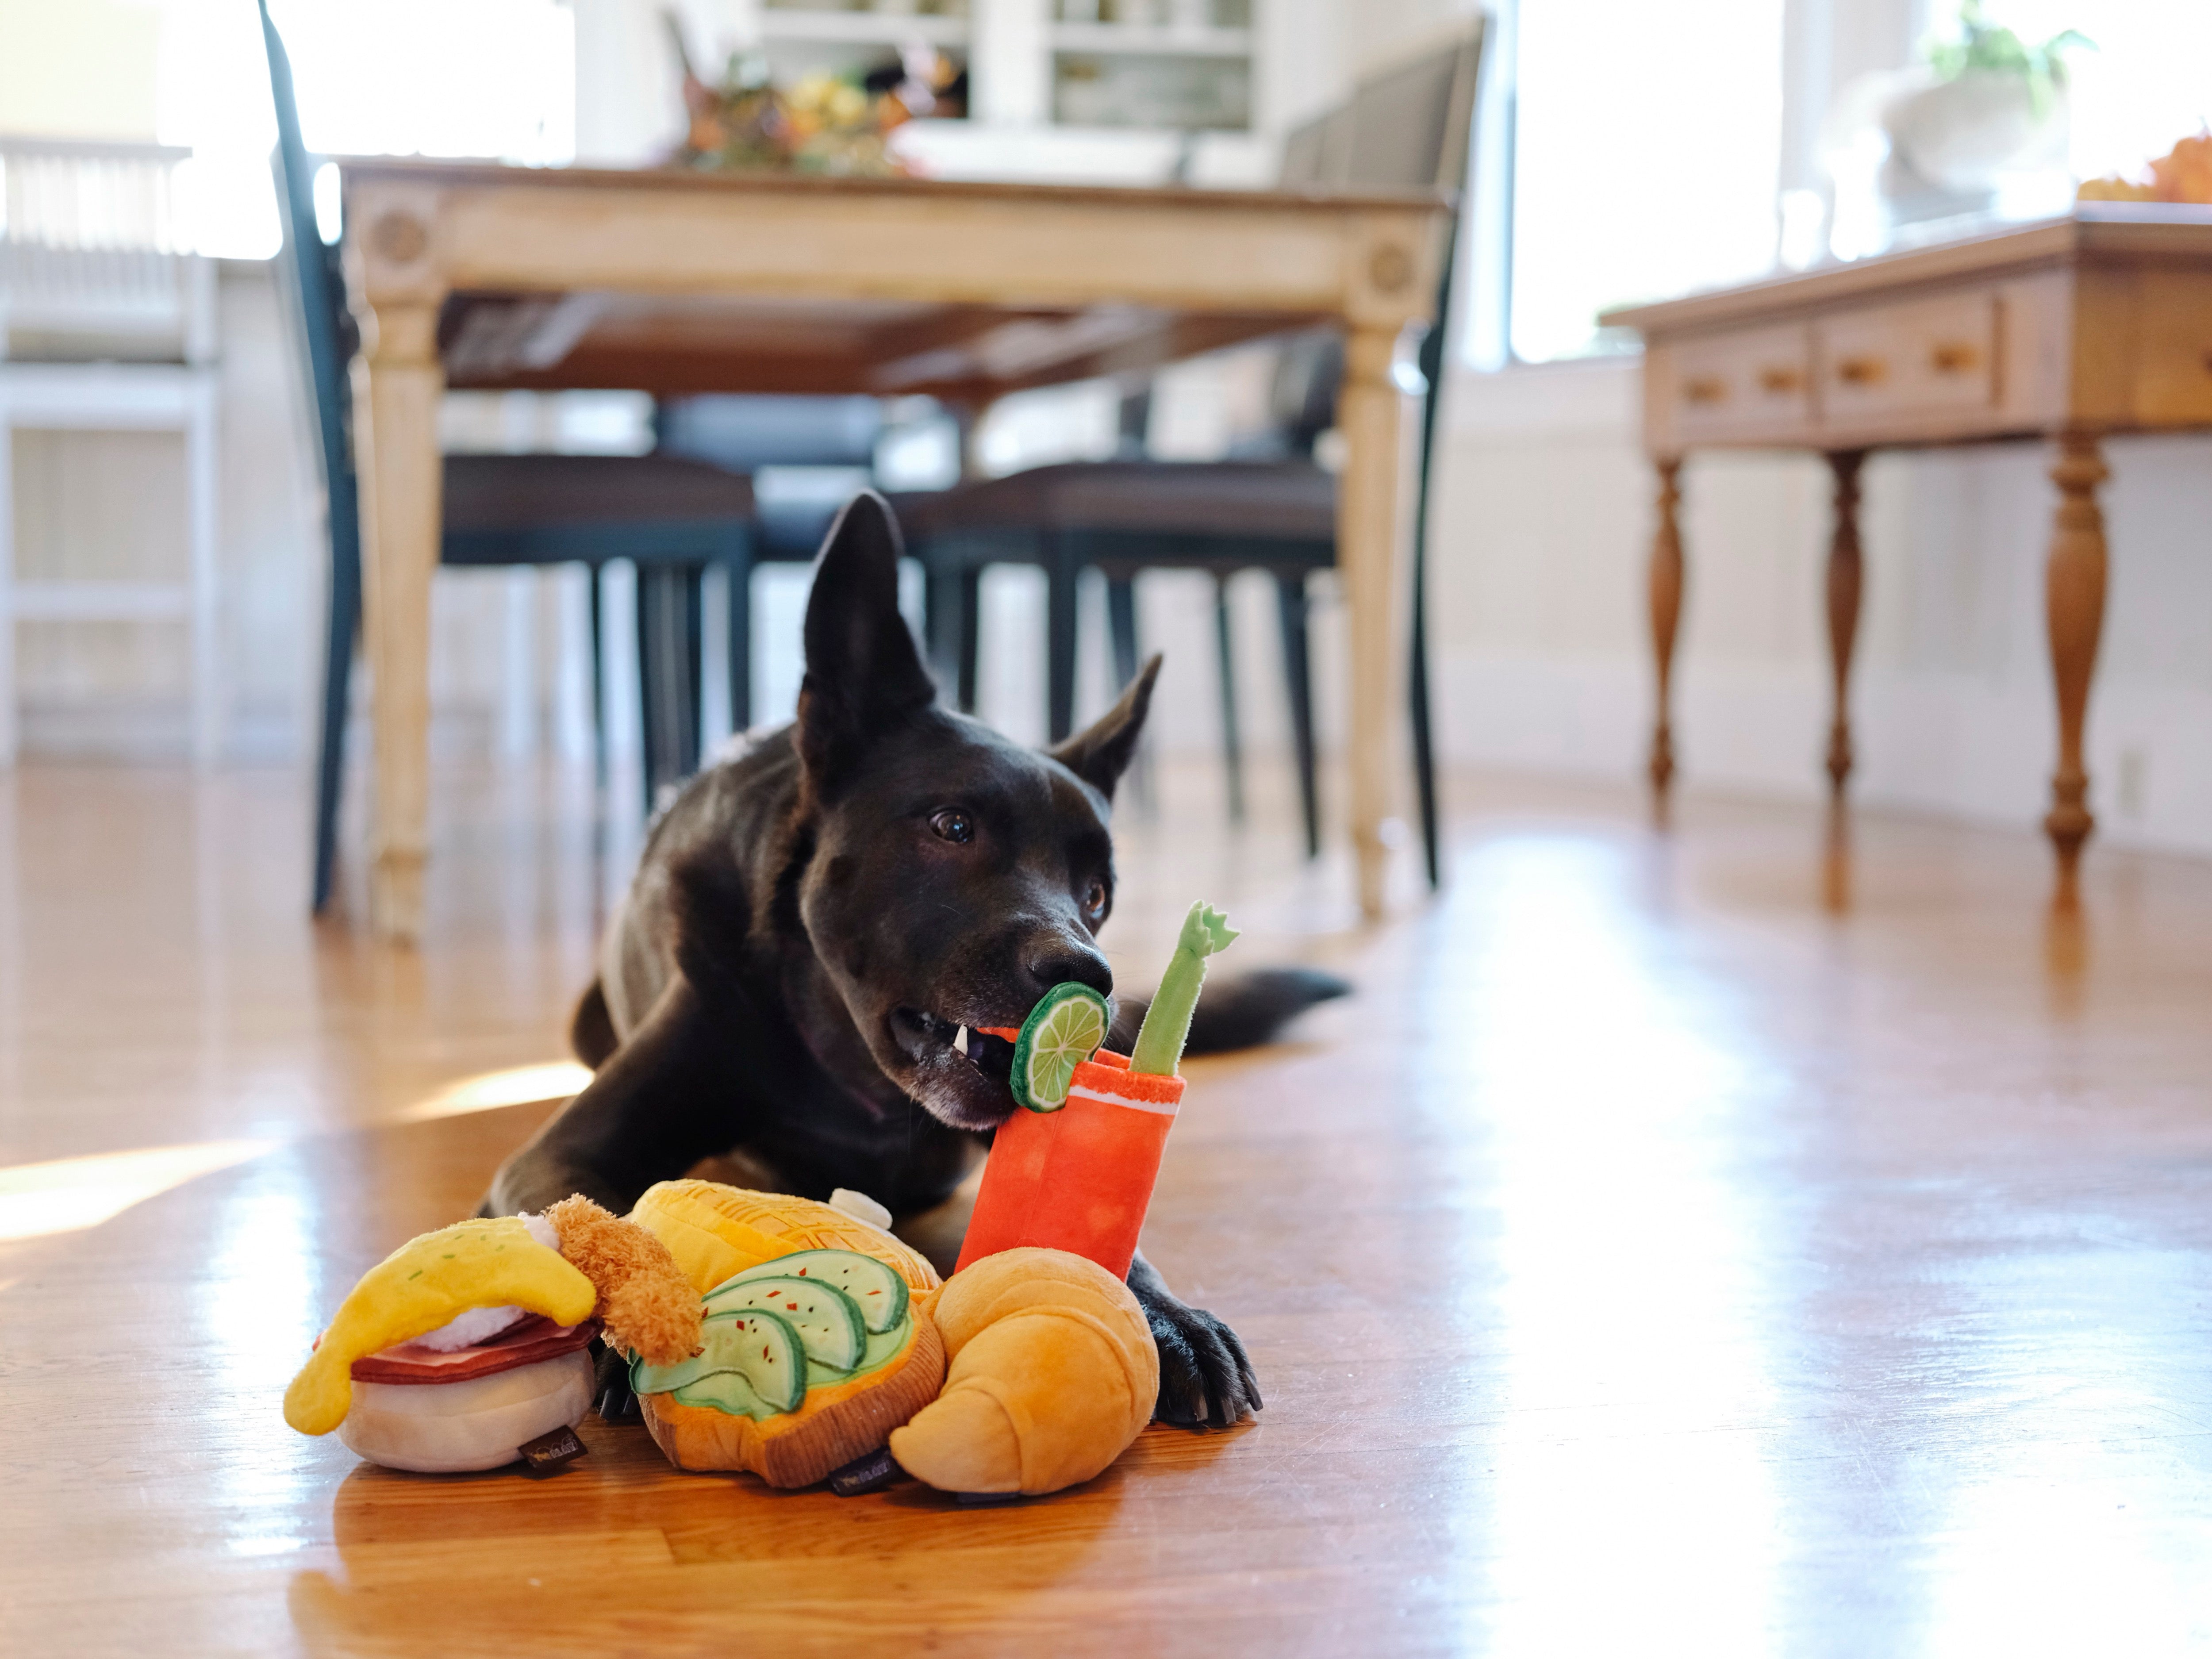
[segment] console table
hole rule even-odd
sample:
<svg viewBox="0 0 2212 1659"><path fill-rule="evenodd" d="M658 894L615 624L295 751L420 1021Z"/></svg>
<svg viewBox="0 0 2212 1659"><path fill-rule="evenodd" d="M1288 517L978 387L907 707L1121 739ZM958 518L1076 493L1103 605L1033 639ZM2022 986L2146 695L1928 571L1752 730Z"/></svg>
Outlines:
<svg viewBox="0 0 2212 1659"><path fill-rule="evenodd" d="M1695 448L1803 449L1824 453L1834 474L1834 516L1826 581L1834 705L1826 764L1839 799L1853 763L1847 695L1862 586L1858 473L1869 450L2041 435L2054 444L2050 475L2057 492L2046 574L2046 608L2059 732L2047 831L2057 851L2061 896L2072 896L2081 848L2094 826L2081 741L2106 592L2106 543L2097 489L2107 477L2100 443L2110 434L2212 428L2212 208L2086 203L2068 217L1605 315L1644 337L1644 441L1658 474L1658 514L1648 579L1657 691L1649 776L1662 813L1674 769L1669 687L1686 562L1678 520L1683 457Z"/></svg>

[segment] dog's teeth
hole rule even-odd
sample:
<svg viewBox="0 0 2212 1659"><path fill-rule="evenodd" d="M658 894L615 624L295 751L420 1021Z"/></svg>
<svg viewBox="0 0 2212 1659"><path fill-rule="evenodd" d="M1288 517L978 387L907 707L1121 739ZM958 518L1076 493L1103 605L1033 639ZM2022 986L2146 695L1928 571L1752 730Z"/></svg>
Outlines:
<svg viewBox="0 0 2212 1659"><path fill-rule="evenodd" d="M957 1029L952 1045L964 1056L968 1054L969 1051L969 1029L963 1024Z"/></svg>

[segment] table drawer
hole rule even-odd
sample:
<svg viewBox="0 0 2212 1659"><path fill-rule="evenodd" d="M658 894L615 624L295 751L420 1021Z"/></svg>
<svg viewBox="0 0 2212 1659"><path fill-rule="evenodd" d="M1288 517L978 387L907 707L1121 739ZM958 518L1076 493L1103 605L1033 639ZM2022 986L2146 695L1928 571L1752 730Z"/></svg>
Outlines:
<svg viewBox="0 0 2212 1659"><path fill-rule="evenodd" d="M1998 299L1987 290L1840 313L1814 325L1820 409L1823 427L1847 428L1912 416L1969 416L1992 409L1997 399Z"/></svg>
<svg viewBox="0 0 2212 1659"><path fill-rule="evenodd" d="M1736 437L1779 436L1808 425L1811 413L1811 337L1806 326L1791 325L1682 340L1673 346L1669 418L1674 432L1685 441Z"/></svg>

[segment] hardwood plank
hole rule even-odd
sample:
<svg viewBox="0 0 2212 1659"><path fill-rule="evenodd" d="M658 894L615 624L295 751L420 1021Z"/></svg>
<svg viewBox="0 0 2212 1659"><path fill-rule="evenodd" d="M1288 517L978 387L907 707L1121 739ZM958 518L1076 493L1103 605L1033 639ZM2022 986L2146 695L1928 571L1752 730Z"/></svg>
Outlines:
<svg viewBox="0 0 2212 1659"><path fill-rule="evenodd" d="M640 1431L586 1423L590 1455L554 1478L398 1476L283 1428L276 1402L316 1328L361 1269L404 1237L462 1213L550 1103L416 1116L458 1079L552 1059L629 831L599 839L588 776L446 773L420 953L302 921L307 801L292 777L31 768L0 775L0 1222L22 1165L229 1138L270 1146L82 1230L0 1243L0 1609L12 1653L841 1653L890 1642L974 1654L1626 1653L2185 1652L2212 1633L2212 1124L2203 1079L2212 1072L2212 866L2114 850L2081 876L2081 910L2053 917L2030 902L2044 858L2037 839L1864 814L1840 853L1819 811L1684 798L1662 840L1631 792L1454 779L1454 888L1424 915L1358 927L1343 866L1307 867L1287 773L1255 768L1252 830L1221 825L1210 769L1163 764L1159 819L1122 826L1122 900L1108 937L1117 973L1147 978L1193 894L1217 899L1249 930L1239 956L1336 967L1359 986L1269 1051L1195 1061L1146 1239L1173 1283L1237 1325L1259 1366L1267 1410L1226 1435L1152 1429L1098 1481L1045 1502L970 1511L912 1486L854 1501L672 1471ZM1850 861L1848 903L1827 908L1826 871Z"/></svg>

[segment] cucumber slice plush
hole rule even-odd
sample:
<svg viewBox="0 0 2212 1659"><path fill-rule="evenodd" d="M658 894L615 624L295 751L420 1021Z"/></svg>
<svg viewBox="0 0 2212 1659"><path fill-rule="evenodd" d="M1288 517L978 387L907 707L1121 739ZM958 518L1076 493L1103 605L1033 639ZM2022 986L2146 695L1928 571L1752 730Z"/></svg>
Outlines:
<svg viewBox="0 0 2212 1659"><path fill-rule="evenodd" d="M807 1386L805 1349L797 1331L787 1320L764 1310L709 1315L702 1326L702 1352L672 1366L654 1366L634 1360L631 1370L633 1389L639 1394L675 1392L721 1373L740 1375L770 1412L792 1412L803 1402Z"/></svg>
<svg viewBox="0 0 2212 1659"><path fill-rule="evenodd" d="M853 1298L825 1277L802 1277L787 1274L747 1279L723 1286L709 1295L706 1304L708 1315L760 1310L777 1315L797 1330L809 1361L838 1373L850 1372L863 1357L867 1334L862 1312Z"/></svg>
<svg viewBox="0 0 2212 1659"><path fill-rule="evenodd" d="M800 1251L762 1262L735 1275L708 1292L707 1299L711 1310L722 1295L734 1286L760 1279L788 1276L827 1283L843 1291L860 1309L866 1332L878 1334L894 1328L906 1315L910 1293L904 1279L887 1264L857 1252L826 1249Z"/></svg>

